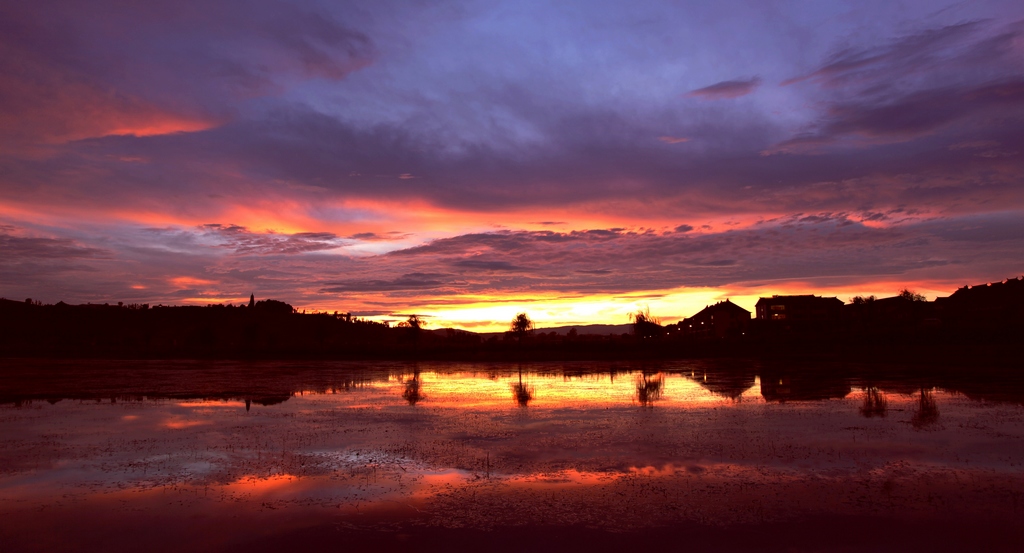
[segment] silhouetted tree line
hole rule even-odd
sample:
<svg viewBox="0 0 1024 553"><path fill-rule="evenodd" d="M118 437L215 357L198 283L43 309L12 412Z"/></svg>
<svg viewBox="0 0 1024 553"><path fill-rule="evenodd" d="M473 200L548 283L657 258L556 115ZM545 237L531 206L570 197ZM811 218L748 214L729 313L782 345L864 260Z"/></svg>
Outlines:
<svg viewBox="0 0 1024 553"><path fill-rule="evenodd" d="M250 299L249 305L171 306L136 304L45 305L30 299L24 301L0 300L0 356L191 357L278 357L309 356L334 358L583 359L732 356L805 356L838 355L848 358L940 358L952 355L955 360L978 358L1019 359L1024 318L1024 282L1023 278L959 289L950 296L931 302L907 288L892 298L853 297L848 305L837 299L812 296L775 296L759 300L757 317L726 299L678 323L664 325L646 308L631 314L632 332L605 335L561 334L536 329L527 313L518 313L504 334L485 335L453 329L428 330L421 316L413 314L394 327L343 313L300 313L283 301Z"/></svg>
<svg viewBox="0 0 1024 553"><path fill-rule="evenodd" d="M379 358L414 359L418 358L503 359L510 357L579 358L630 357L635 341L633 335L585 336L570 333L569 337L535 331L527 313L519 313L506 334L485 335L454 329L428 330L420 315L412 315L395 326L355 317L348 313L297 312L290 304L274 300L250 301L249 305L155 306L130 304L44 305L34 300L18 301L0 299L0 356L47 357L200 358L264 358L315 357L345 359Z"/></svg>
<svg viewBox="0 0 1024 553"><path fill-rule="evenodd" d="M347 313L298 313L287 303L270 299L239 306L156 306L129 304L43 305L33 301L18 302L0 299L0 352L9 355L45 356L79 355L132 356L185 356L226 355L242 357L279 353L357 349L369 343L383 343L392 337L386 324L356 318Z"/></svg>

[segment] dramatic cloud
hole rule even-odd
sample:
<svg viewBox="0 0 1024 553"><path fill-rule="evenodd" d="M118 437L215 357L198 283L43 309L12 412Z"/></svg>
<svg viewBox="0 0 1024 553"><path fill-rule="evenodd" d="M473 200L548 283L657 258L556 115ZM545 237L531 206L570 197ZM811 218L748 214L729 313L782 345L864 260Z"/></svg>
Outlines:
<svg viewBox="0 0 1024 553"><path fill-rule="evenodd" d="M222 0L206 3L159 1L136 5L104 0L87 3L46 0L30 4L5 4L0 11L0 68L5 76L0 86L2 144L7 148L34 142L58 142L105 135L145 136L206 129L239 111L238 103L263 95L280 93L297 79L339 79L372 61L374 48L366 36L350 29L331 15L290 4Z"/></svg>
<svg viewBox="0 0 1024 553"><path fill-rule="evenodd" d="M859 50L847 49L821 68L803 77L789 80L785 84L810 81L829 91L831 97L820 119L802 134L779 145L776 150L792 152L794 146L834 145L845 139L856 138L861 145L908 141L944 131L954 137L982 132L1019 134L1024 116L1024 83L1019 76L1024 67L1019 45L1024 38L1024 26L1018 23L996 30L976 22L932 29L894 41L890 45Z"/></svg>
<svg viewBox="0 0 1024 553"><path fill-rule="evenodd" d="M8 234L16 229L10 226L0 226L0 248L4 254L3 263L15 263L36 260L88 258L102 257L107 253L100 249L82 246L70 239L56 238L24 237Z"/></svg>
<svg viewBox="0 0 1024 553"><path fill-rule="evenodd" d="M378 313L523 298L661 295L685 287L869 286L895 279L945 284L985 281L1023 272L1024 241L1013 221L1024 219L1024 6L1009 0L816 4L814 9L757 2L675 7L660 2L454 3L163 1L140 3L47 1L0 6L0 295L71 301L223 302L247 298L251 289L309 307L321 305Z"/></svg>
<svg viewBox="0 0 1024 553"><path fill-rule="evenodd" d="M138 229L148 235L106 252L74 245L69 240L37 239L14 248L24 262L26 257L93 260L94 276L79 277L81 284L113 294L139 295L126 288L133 284L143 284L150 295L168 301L208 298L245 298L251 289L299 302L359 310L382 304L398 310L402 305L449 302L464 294L494 297L533 295L580 296L662 291L683 287L752 287L775 281L866 283L877 277L940 280L965 277L980 267L1004 277L1016 272L1014 256L1024 225L1016 215L925 220L892 227L873 227L868 224L900 214L823 213L794 215L719 233L661 232L639 229L598 229L564 232L540 231L507 231L469 234L436 240L424 245L372 256L323 252L324 248L296 246L311 240L309 236L256 233L234 226L214 225L190 229ZM113 265L132 269L134 281L109 280L99 269Z"/></svg>
<svg viewBox="0 0 1024 553"><path fill-rule="evenodd" d="M230 249L236 254L290 254L328 250L338 248L344 244L337 236L331 233L297 233L289 235L274 233L253 234L244 227L234 225L208 224L201 228L221 240L221 245Z"/></svg>

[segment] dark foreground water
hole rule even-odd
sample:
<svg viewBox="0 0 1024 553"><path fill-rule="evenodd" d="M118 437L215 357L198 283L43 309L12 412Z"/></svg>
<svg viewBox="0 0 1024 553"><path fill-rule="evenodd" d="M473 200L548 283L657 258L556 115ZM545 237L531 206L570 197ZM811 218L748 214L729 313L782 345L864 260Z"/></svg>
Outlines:
<svg viewBox="0 0 1024 553"><path fill-rule="evenodd" d="M965 369L934 377L884 367L764 366L750 362L683 362L652 364L476 364L123 362L0 362L0 551L169 551L374 550L620 551L637 549L755 551L1024 551L1024 392L1017 372L979 376Z"/></svg>

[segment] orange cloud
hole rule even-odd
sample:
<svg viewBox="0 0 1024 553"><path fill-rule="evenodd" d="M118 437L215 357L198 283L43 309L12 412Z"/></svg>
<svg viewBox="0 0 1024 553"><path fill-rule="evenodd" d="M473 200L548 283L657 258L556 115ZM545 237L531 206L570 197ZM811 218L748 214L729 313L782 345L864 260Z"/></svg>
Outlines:
<svg viewBox="0 0 1024 553"><path fill-rule="evenodd" d="M168 282L177 287L182 288L190 288L204 286L211 286L217 284L216 281L191 277L185 276L169 278Z"/></svg>
<svg viewBox="0 0 1024 553"><path fill-rule="evenodd" d="M82 139L116 135L149 136L179 132L190 132L208 129L216 125L216 121L196 114L174 113L99 84L43 59L31 52L16 51L0 46L0 70L5 76L0 82L0 94L5 100L4 109L0 111L0 148L9 152L16 149L24 153L39 152L40 145L54 145Z"/></svg>

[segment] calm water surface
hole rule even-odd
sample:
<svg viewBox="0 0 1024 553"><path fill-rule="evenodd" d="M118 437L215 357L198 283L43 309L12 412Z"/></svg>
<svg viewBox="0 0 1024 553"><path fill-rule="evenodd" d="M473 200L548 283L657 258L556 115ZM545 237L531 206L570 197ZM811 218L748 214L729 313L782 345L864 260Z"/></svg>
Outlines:
<svg viewBox="0 0 1024 553"><path fill-rule="evenodd" d="M1020 550L1024 514L1024 402L1017 381L964 386L923 378L840 376L830 367L768 368L747 362L683 362L656 364L448 364L7 362L0 380L0 537L8 550L134 550L142 540L157 550L278 549L283 542L375 539L379 549L431 549L436 543L414 543L418 538L480 536L512 549L543 549L529 537L558 535L559 529L619 536L657 535L668 541L676 528L712 549L822 550L943 549L981 543L991 549ZM792 533L820 524L822 537L802 541Z"/></svg>

